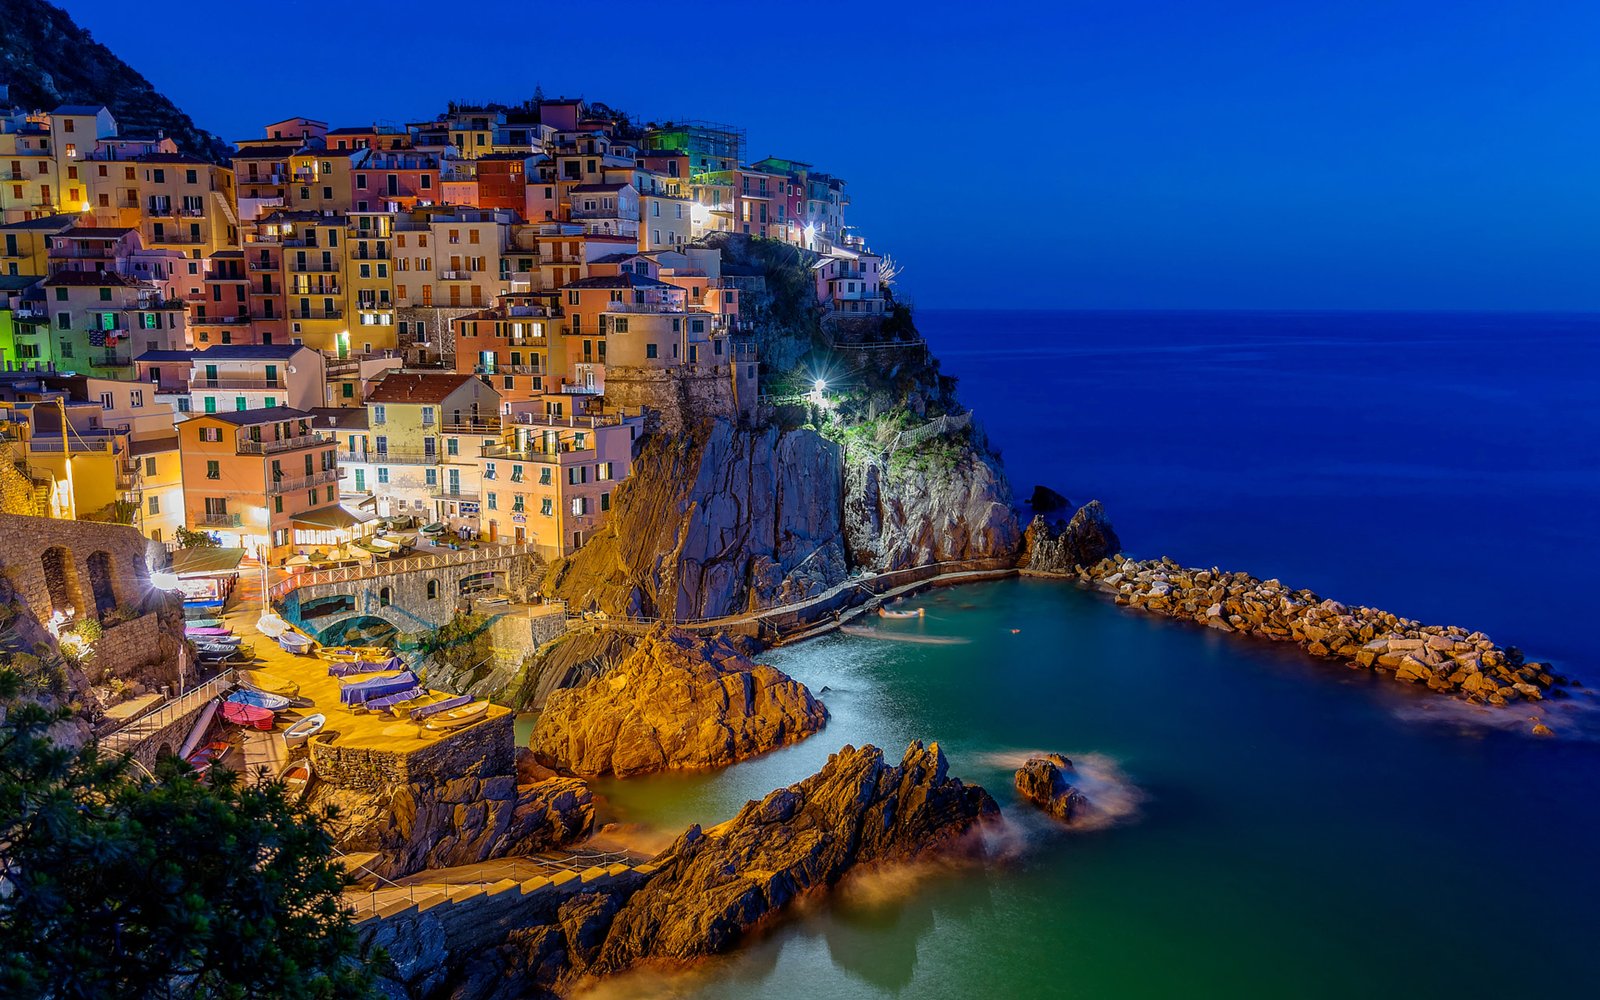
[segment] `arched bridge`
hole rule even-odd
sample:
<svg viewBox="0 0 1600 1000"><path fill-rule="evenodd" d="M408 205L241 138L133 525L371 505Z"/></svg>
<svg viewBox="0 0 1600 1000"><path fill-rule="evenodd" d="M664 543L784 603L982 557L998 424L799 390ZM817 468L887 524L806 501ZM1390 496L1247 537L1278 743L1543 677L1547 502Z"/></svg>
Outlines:
<svg viewBox="0 0 1600 1000"><path fill-rule="evenodd" d="M489 592L516 594L526 589L542 563L533 544L519 545L487 545L474 549L427 552L365 565L299 573L274 586L270 594L283 617L318 638L357 618L378 618L404 632L416 632L447 624L469 596Z"/></svg>

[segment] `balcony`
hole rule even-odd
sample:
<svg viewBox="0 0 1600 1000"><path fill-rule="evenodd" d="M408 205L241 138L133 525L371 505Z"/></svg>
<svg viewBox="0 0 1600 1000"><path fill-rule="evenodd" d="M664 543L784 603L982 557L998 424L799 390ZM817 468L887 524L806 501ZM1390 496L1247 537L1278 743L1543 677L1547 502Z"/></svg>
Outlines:
<svg viewBox="0 0 1600 1000"><path fill-rule="evenodd" d="M331 438L324 437L319 432L290 438L264 441L258 441L246 438L238 441L236 454L270 455L288 451L305 449L333 443Z"/></svg>
<svg viewBox="0 0 1600 1000"><path fill-rule="evenodd" d="M609 313L673 314L682 315L686 313L685 305L678 303L666 303L656 302L636 303L612 301L605 304L602 312Z"/></svg>
<svg viewBox="0 0 1600 1000"><path fill-rule="evenodd" d="M339 309L314 310L294 310L289 313L290 318L296 320L338 320L343 318L343 311Z"/></svg>
<svg viewBox="0 0 1600 1000"><path fill-rule="evenodd" d="M366 461L372 464L387 465L401 465L430 466L440 464L440 453L408 449L391 449L383 451L368 451Z"/></svg>
<svg viewBox="0 0 1600 1000"><path fill-rule="evenodd" d="M430 493L431 499L455 502L480 502L482 494L478 491L467 491L453 490L447 486L434 488Z"/></svg>
<svg viewBox="0 0 1600 1000"><path fill-rule="evenodd" d="M474 369L474 373L480 375L539 375L544 374L544 370L540 367L528 365L509 365L497 364L492 366L477 365Z"/></svg>
<svg viewBox="0 0 1600 1000"><path fill-rule="evenodd" d="M480 448L480 455L484 458L518 462L553 464L561 464L564 457L567 461L592 459L596 453L595 448L581 449L571 448L571 441L562 441L560 451L550 451L532 448L520 449L504 444Z"/></svg>
<svg viewBox="0 0 1600 1000"><path fill-rule="evenodd" d="M248 378L199 378L190 380L190 390L282 390L287 388L283 379Z"/></svg>
<svg viewBox="0 0 1600 1000"><path fill-rule="evenodd" d="M339 470L335 468L317 472L311 476L292 479L282 478L271 482L267 488L267 494L272 495L292 493L315 488L324 485L335 483L339 477Z"/></svg>
<svg viewBox="0 0 1600 1000"><path fill-rule="evenodd" d="M167 233L160 235L153 235L151 242L160 245L164 244L171 245L197 245L205 242L204 234L184 233Z"/></svg>
<svg viewBox="0 0 1600 1000"><path fill-rule="evenodd" d="M236 326L247 325L251 322L251 318L248 314L241 316L195 316L191 321L191 326Z"/></svg>
<svg viewBox="0 0 1600 1000"><path fill-rule="evenodd" d="M287 265L287 270L297 273L334 273L342 271L342 267L338 262L306 261L288 260Z"/></svg>
<svg viewBox="0 0 1600 1000"><path fill-rule="evenodd" d="M369 250L365 252L359 251L349 254L350 259L359 261L372 260L385 261L389 259L389 254L386 247L380 247L375 250ZM383 239L387 236L358 232L349 237L353 239Z"/></svg>
<svg viewBox="0 0 1600 1000"><path fill-rule="evenodd" d="M446 281L473 281L480 275L488 273L486 272L477 272L465 270L447 270L439 272L439 280Z"/></svg>
<svg viewBox="0 0 1600 1000"><path fill-rule="evenodd" d="M283 174L275 173L263 176L250 176L238 179L236 183L240 186L258 185L281 186L286 183L287 177Z"/></svg>
<svg viewBox="0 0 1600 1000"><path fill-rule="evenodd" d="M265 271L274 272L279 270L279 265L273 261L250 261L248 267L250 271L260 272Z"/></svg>
<svg viewBox="0 0 1600 1000"><path fill-rule="evenodd" d="M217 513L207 513L199 522L200 526L222 528L237 528L242 526L242 518L241 514Z"/></svg>

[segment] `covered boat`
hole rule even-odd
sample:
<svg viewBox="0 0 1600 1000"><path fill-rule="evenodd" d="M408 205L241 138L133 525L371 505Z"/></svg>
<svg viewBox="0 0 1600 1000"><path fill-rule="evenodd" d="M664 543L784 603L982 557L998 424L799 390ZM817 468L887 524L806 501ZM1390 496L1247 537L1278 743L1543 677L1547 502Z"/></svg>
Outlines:
<svg viewBox="0 0 1600 1000"><path fill-rule="evenodd" d="M323 659L338 662L371 661L384 661L394 656L390 647L374 646L342 646L329 648L325 647L317 650L316 655Z"/></svg>
<svg viewBox="0 0 1600 1000"><path fill-rule="evenodd" d="M343 704L364 706L369 702L386 696L410 690L418 684L418 677L409 670L394 676L373 678L343 685L340 692L340 699Z"/></svg>
<svg viewBox="0 0 1600 1000"><path fill-rule="evenodd" d="M437 714L429 718L425 724L429 730L450 730L470 725L487 715L488 701L476 701L467 705Z"/></svg>
<svg viewBox="0 0 1600 1000"><path fill-rule="evenodd" d="M284 736L286 743L292 745L306 740L320 732L326 724L326 715L318 713L306 717L293 724L285 731Z"/></svg>
<svg viewBox="0 0 1600 1000"><path fill-rule="evenodd" d="M300 687L295 682L280 679L256 670L239 670L238 676L241 683L255 690L291 698L298 697Z"/></svg>
<svg viewBox="0 0 1600 1000"><path fill-rule="evenodd" d="M260 615L257 622L257 630L262 634L275 639L292 628L288 622L276 614L269 611L263 611Z"/></svg>
<svg viewBox="0 0 1600 1000"><path fill-rule="evenodd" d="M398 657L391 657L382 661L364 660L331 663L328 669L328 675L336 677L341 677L401 670L405 667L404 662Z"/></svg>
<svg viewBox="0 0 1600 1000"><path fill-rule="evenodd" d="M420 722L434 715L469 704L473 699L468 695L456 695L428 704L412 708L407 708L403 706L396 706L394 712L397 717L404 717L408 715L412 722Z"/></svg>
<svg viewBox="0 0 1600 1000"><path fill-rule="evenodd" d="M201 626L187 625L185 631L186 636L193 637L205 637L232 636L232 629L225 626Z"/></svg>
<svg viewBox="0 0 1600 1000"><path fill-rule="evenodd" d="M419 530L422 535L431 538L437 538L444 535L447 531L447 526L442 522L435 522L424 526Z"/></svg>
<svg viewBox="0 0 1600 1000"><path fill-rule="evenodd" d="M246 688L231 693L226 700L235 703L250 705L275 711L288 707L289 699L281 695L277 695Z"/></svg>
<svg viewBox="0 0 1600 1000"><path fill-rule="evenodd" d="M227 700L222 707L223 717L228 721L238 725L266 731L273 727L274 713L268 709Z"/></svg>
<svg viewBox="0 0 1600 1000"><path fill-rule="evenodd" d="M195 647L196 655L201 661L221 661L233 659L243 660L248 658L253 654L250 650L237 644L196 643Z"/></svg>
<svg viewBox="0 0 1600 1000"><path fill-rule="evenodd" d="M906 610L891 610L887 608L881 607L878 610L878 615L883 618L898 619L920 618L925 616L925 609L919 607L914 609Z"/></svg>

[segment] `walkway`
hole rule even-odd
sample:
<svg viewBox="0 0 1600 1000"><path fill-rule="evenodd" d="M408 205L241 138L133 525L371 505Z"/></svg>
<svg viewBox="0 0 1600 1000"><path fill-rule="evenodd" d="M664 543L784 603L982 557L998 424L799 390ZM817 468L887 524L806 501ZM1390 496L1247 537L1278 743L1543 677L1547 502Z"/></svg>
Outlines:
<svg viewBox="0 0 1600 1000"><path fill-rule="evenodd" d="M553 851L525 857L497 859L474 865L426 870L398 880L383 880L375 887L346 890L345 903L355 911L357 921L398 915L415 909L419 910L494 896L516 900L541 890L559 890L566 886L579 888L632 872L647 874L655 870L644 857L626 852L578 849L565 851Z"/></svg>
<svg viewBox="0 0 1600 1000"><path fill-rule="evenodd" d="M208 702L223 695L236 684L235 671L229 669L193 688L155 710L134 720L125 726L100 739L99 746L103 752L127 755L143 742L185 716L199 711Z"/></svg>

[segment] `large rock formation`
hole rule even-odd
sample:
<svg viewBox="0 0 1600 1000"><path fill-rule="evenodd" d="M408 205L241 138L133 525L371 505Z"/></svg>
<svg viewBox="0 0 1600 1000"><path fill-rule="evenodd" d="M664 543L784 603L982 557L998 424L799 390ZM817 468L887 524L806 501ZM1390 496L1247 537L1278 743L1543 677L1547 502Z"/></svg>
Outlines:
<svg viewBox="0 0 1600 1000"><path fill-rule="evenodd" d="M1263 581L1246 573L1184 567L1169 558L1139 561L1107 558L1076 570L1077 579L1113 596L1116 603L1175 618L1190 620L1226 632L1238 632L1297 644L1314 656L1347 661L1350 665L1492 705L1564 695L1563 680L1547 663L1527 662L1515 647L1502 648L1483 633L1456 626L1428 625L1367 606L1349 606L1305 590L1295 590L1274 579Z"/></svg>
<svg viewBox="0 0 1600 1000"><path fill-rule="evenodd" d="M447 780L423 779L374 793L317 785L310 800L313 807L334 806L338 812L328 826L346 852L373 851L381 855L374 868L384 877L401 877L424 869L470 864L494 858L528 855L588 838L593 829L594 801L587 784L579 779L540 774L528 767L531 761L520 762L518 775L465 776Z"/></svg>
<svg viewBox="0 0 1600 1000"><path fill-rule="evenodd" d="M656 437L642 451L628 480L616 489L612 518L573 556L555 564L545 580L545 594L567 600L573 608L681 621L716 617L793 602L820 593L848 576L840 527L840 464L838 447L813 432L740 428L720 418L681 438Z"/></svg>
<svg viewBox="0 0 1600 1000"><path fill-rule="evenodd" d="M1087 798L1067 780L1067 776L1075 771L1071 762L1061 754L1052 753L1039 757L1030 758L1014 774L1014 786L1023 798L1057 819L1069 823L1089 806Z"/></svg>
<svg viewBox="0 0 1600 1000"><path fill-rule="evenodd" d="M873 447L851 448L846 468L843 531L853 563L880 572L940 562L1008 558L1016 552L1021 536L1008 485L997 457L970 431L970 416L959 431L913 444L900 444L884 451Z"/></svg>
<svg viewBox="0 0 1600 1000"><path fill-rule="evenodd" d="M1090 565L1121 551L1121 543L1099 500L1093 500L1077 510L1066 526L1052 525L1043 515L1036 515L1026 530L1019 568L1035 573L1056 574L1073 573L1078 567Z"/></svg>
<svg viewBox="0 0 1600 1000"><path fill-rule="evenodd" d="M998 807L986 791L951 777L939 746L914 742L899 765L889 765L876 747L843 748L815 775L747 804L732 820L706 831L692 826L650 865L614 878L543 889L520 899L506 893L492 921L464 912L459 922L429 913L407 914L373 929L366 945L369 953L381 946L388 953L376 969L390 995L447 995L464 1000L540 997L570 991L587 977L613 974L652 960L681 961L732 949L755 925L788 909L797 899L829 888L856 869L938 853L982 853L979 826L998 816Z"/></svg>
<svg viewBox="0 0 1600 1000"><path fill-rule="evenodd" d="M542 763L581 775L629 775L665 769L693 769L723 766L801 739L823 728L827 709L801 684L771 666L754 663L726 638L703 639L685 631L663 627L653 632L618 665L582 687L555 691L547 700L530 744Z"/></svg>

